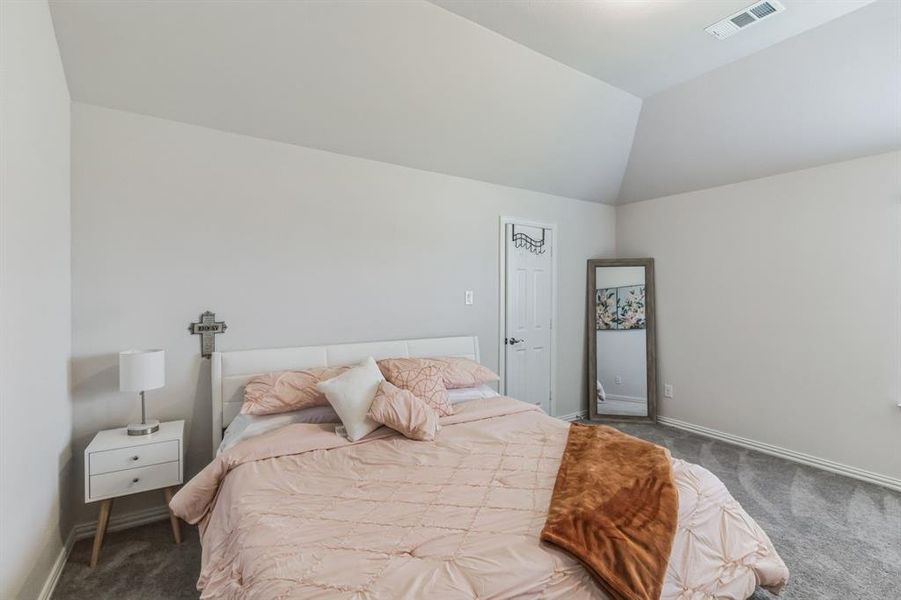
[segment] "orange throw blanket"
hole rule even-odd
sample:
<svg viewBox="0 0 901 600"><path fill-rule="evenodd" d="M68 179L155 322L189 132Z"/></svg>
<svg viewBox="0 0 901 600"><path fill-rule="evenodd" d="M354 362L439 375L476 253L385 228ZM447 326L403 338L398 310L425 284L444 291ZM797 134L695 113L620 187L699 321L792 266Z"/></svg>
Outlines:
<svg viewBox="0 0 901 600"><path fill-rule="evenodd" d="M678 511L678 493L674 483L670 455L666 449L622 433L608 426L572 424L556 481L547 519L540 539L563 548L581 560L594 574L604 589L616 600L657 600L660 596L676 530Z"/></svg>

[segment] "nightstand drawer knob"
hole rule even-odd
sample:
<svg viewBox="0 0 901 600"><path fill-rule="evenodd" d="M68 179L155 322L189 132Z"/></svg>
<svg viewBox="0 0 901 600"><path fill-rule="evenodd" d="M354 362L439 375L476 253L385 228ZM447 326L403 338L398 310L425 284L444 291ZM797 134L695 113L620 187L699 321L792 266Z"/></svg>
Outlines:
<svg viewBox="0 0 901 600"><path fill-rule="evenodd" d="M132 483L137 483L139 482L139 478L136 477L132 479Z"/></svg>
<svg viewBox="0 0 901 600"><path fill-rule="evenodd" d="M136 461L139 460L139 456L136 455L132 457L131 458L132 461Z"/></svg>

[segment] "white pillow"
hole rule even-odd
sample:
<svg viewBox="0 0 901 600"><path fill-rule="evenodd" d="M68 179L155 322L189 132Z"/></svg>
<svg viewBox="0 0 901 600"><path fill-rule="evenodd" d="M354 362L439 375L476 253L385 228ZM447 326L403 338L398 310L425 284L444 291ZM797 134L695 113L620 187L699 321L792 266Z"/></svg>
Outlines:
<svg viewBox="0 0 901 600"><path fill-rule="evenodd" d="M453 405L461 402L476 399L499 397L501 395L487 384L482 384L477 386L464 388L448 389L448 402Z"/></svg>
<svg viewBox="0 0 901 600"><path fill-rule="evenodd" d="M259 435L290 424L299 423L317 424L322 423L338 423L340 420L334 410L329 406L318 406L289 412L267 415L253 415L237 414L224 432L222 441L217 452L217 456L245 439Z"/></svg>
<svg viewBox="0 0 901 600"><path fill-rule="evenodd" d="M357 441L379 427L380 424L368 417L368 412L380 384L384 378L374 359L370 356L359 365L334 378L318 383L317 387L324 395L341 420L345 428L347 438L352 441Z"/></svg>

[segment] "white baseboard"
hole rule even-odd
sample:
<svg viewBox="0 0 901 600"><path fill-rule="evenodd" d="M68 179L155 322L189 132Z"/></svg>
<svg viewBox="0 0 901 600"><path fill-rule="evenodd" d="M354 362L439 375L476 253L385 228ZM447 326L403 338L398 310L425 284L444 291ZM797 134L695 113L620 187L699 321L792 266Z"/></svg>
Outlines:
<svg viewBox="0 0 901 600"><path fill-rule="evenodd" d="M607 400L611 400L625 402L638 403L643 404L647 403L647 398L637 397L625 395L620 395L607 393L605 397Z"/></svg>
<svg viewBox="0 0 901 600"><path fill-rule="evenodd" d="M738 436L668 417L658 416L659 423L743 447L788 460L881 486L897 491L901 491L901 479L891 477L788 449Z"/></svg>
<svg viewBox="0 0 901 600"><path fill-rule="evenodd" d="M107 528L107 532L114 532L166 519L169 517L168 507L163 505L133 512L117 515L114 511L110 517ZM73 529L76 541L94 536L97 525L97 521L92 521L76 525Z"/></svg>
<svg viewBox="0 0 901 600"><path fill-rule="evenodd" d="M583 418L587 418L587 410L582 410L576 412L570 413L556 417L557 418L566 421L575 421Z"/></svg>
<svg viewBox="0 0 901 600"><path fill-rule="evenodd" d="M38 597L38 600L50 600L76 541L94 536L97 526L97 520L76 525L71 529ZM107 532L118 531L162 520L168 519L169 515L168 508L165 505L119 515L112 513L107 528Z"/></svg>
<svg viewBox="0 0 901 600"><path fill-rule="evenodd" d="M38 600L50 600L64 568L75 541L74 532L74 527L68 534L38 596Z"/></svg>

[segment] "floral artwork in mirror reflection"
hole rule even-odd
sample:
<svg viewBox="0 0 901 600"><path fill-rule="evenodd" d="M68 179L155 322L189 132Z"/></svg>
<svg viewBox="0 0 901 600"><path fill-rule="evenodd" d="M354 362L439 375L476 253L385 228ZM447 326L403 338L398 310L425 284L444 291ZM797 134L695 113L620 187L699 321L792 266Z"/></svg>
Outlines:
<svg viewBox="0 0 901 600"><path fill-rule="evenodd" d="M645 285L634 285L612 288L596 289L596 330L633 330L646 328L645 297Z"/></svg>

